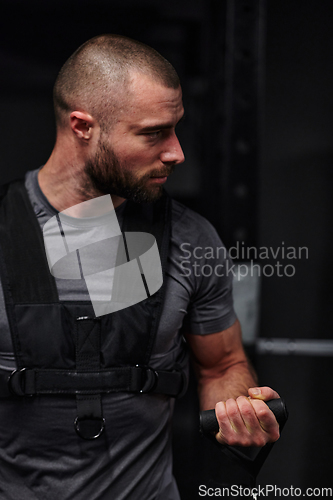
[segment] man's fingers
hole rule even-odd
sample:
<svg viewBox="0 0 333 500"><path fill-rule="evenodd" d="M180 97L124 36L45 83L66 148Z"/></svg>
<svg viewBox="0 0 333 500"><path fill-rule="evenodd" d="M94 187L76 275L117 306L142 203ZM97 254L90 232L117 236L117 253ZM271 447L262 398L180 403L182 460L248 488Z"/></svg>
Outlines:
<svg viewBox="0 0 333 500"><path fill-rule="evenodd" d="M264 435L253 407L247 397L241 396L236 400L230 399L223 403L218 403L215 410L219 425L219 431L216 437L219 442L225 444L232 446L238 445L243 446L263 446L266 444L267 440Z"/></svg>
<svg viewBox="0 0 333 500"><path fill-rule="evenodd" d="M216 439L222 444L223 444L227 443L228 437L233 431L226 409L226 406L224 402L220 402L216 404L215 411L216 417L218 421L219 425L219 431L216 436Z"/></svg>
<svg viewBox="0 0 333 500"><path fill-rule="evenodd" d="M237 402L233 399L228 399L226 402L226 409L229 420L232 428L233 428L234 432L238 434L242 433L245 429L244 430L245 425L242 416L241 416Z"/></svg>
<svg viewBox="0 0 333 500"><path fill-rule="evenodd" d="M266 401L273 399L276 399L280 397L278 393L269 387L257 387L253 388L249 388L248 391L250 397L256 399L260 399Z"/></svg>
<svg viewBox="0 0 333 500"><path fill-rule="evenodd" d="M273 413L263 401L254 399L250 399L249 402L253 407L260 426L267 436L269 442L273 442L277 440L280 435L279 431L279 427L275 417Z"/></svg>
<svg viewBox="0 0 333 500"><path fill-rule="evenodd" d="M260 430L260 425L253 406L252 405L248 398L244 396L240 396L236 400L242 419L247 430L251 434Z"/></svg>
<svg viewBox="0 0 333 500"><path fill-rule="evenodd" d="M216 436L218 441L223 444L227 444L231 446L238 445L249 446L250 444L249 434L245 426L236 401L232 399L228 399L225 403L221 402L216 405L215 411L219 424L219 431Z"/></svg>
<svg viewBox="0 0 333 500"><path fill-rule="evenodd" d="M279 427L274 415L264 402L273 399L279 398L278 393L268 387L263 387L249 389L250 397L241 396L236 399L229 399L225 402L218 402L215 409L217 419L219 424L219 431L215 438L221 443L233 446L255 446L262 447L268 442L275 442L279 437Z"/></svg>

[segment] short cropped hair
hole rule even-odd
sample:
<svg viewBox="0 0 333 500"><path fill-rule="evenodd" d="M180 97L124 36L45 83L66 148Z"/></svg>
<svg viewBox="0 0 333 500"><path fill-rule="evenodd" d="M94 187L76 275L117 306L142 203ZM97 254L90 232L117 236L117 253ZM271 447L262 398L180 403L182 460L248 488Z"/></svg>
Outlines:
<svg viewBox="0 0 333 500"><path fill-rule="evenodd" d="M173 66L157 51L141 42L120 35L104 34L93 38L84 43L70 56L61 69L56 80L53 93L56 124L58 128L65 126L67 114L75 110L87 111L98 120L101 126L110 126L118 109L126 98L126 89L132 72L136 72L147 75L154 81L170 88L178 88L180 84L179 78Z"/></svg>

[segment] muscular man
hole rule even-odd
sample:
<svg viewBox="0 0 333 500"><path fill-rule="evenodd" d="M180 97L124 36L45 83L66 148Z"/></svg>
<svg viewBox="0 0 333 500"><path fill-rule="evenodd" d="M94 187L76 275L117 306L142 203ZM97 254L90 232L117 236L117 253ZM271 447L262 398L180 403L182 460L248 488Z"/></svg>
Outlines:
<svg viewBox="0 0 333 500"><path fill-rule="evenodd" d="M73 54L61 69L54 88L54 96L57 136L51 156L42 168L27 173L24 183L13 183L3 191L0 212L1 272L2 291L0 354L1 358L0 453L0 499L18 499L104 500L113 499L178 500L179 496L172 474L170 428L175 396L182 390L187 361L184 335L196 368L201 409L215 408L220 427L216 440L232 445L259 446L278 439L279 431L275 418L263 401L278 397L276 392L266 387L257 388L242 347L240 326L232 307L231 277L226 274L207 277L200 273L184 272L181 244L186 243L191 254L189 264L200 270L206 259L196 259L195 247L221 248L222 244L212 226L202 217L162 194L168 177L185 158L174 130L184 114L180 83L174 68L151 48L122 36L102 35L88 41ZM41 229L50 218L72 207L110 194L120 226L134 230L147 230L150 223L158 242L164 270L163 294L160 299L161 312L154 294L140 304L95 319L91 317L91 304L84 279L54 279L48 271L42 249ZM75 210L67 213L67 224L74 228L90 221ZM82 430L86 422L101 425L98 439ZM102 227L108 215L103 208L92 218L94 227ZM221 253L208 263L225 267L228 257ZM8 375L16 369L8 385L15 394L11 396L5 386ZM143 385L133 383L139 372ZM163 264L163 246L168 250Z"/></svg>

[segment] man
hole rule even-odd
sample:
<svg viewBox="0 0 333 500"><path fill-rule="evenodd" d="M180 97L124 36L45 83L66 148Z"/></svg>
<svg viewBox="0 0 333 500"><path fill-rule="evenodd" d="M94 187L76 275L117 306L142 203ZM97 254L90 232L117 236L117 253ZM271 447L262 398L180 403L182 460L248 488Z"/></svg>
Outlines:
<svg viewBox="0 0 333 500"><path fill-rule="evenodd" d="M87 42L72 55L60 71L54 89L57 136L51 156L42 168L27 174L24 185L12 185L4 192L1 207L0 241L3 247L2 270L3 294L1 339L2 367L5 374L18 368L10 378L9 387L16 397L3 397L0 410L0 499L114 499L177 500L179 496L172 474L170 431L174 397L182 391L187 361L181 330L191 351L197 373L201 409L215 408L220 427L216 440L232 445L259 446L279 438L279 430L275 418L263 401L279 397L276 392L267 387L257 388L242 347L239 323L233 311L230 276L205 276L185 273L181 262L182 242L192 249L205 246L216 248L222 245L215 231L206 220L178 203L168 201L163 194L163 185L176 166L185 160L174 130L183 116L182 94L177 74L171 65L151 48L122 36L102 35ZM47 275L42 254L31 257L38 245L40 226L60 212L67 211L67 223L74 228L89 220L79 213L85 202L110 194L119 222L133 231L147 230L150 223L159 245L164 271L163 295L154 294L142 303L97 319L92 317L85 280L52 279ZM106 214L103 207L94 220L94 225L103 226ZM144 362L142 386L132 383ZM225 265L227 260L220 256L215 258L215 264ZM34 216L21 223L33 206ZM25 232L24 243L17 243ZM109 377L109 387L102 377Z"/></svg>

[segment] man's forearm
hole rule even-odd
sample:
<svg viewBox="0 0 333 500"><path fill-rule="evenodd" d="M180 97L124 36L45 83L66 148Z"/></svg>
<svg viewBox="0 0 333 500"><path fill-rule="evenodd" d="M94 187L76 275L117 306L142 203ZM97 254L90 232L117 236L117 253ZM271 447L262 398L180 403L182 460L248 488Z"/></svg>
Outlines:
<svg viewBox="0 0 333 500"><path fill-rule="evenodd" d="M231 366L222 373L211 376L208 374L202 374L198 376L198 391L201 410L205 410L214 408L216 403L220 401L225 401L230 398L236 398L241 395L248 396L248 387L254 387L258 384L256 374L248 361L242 361Z"/></svg>

